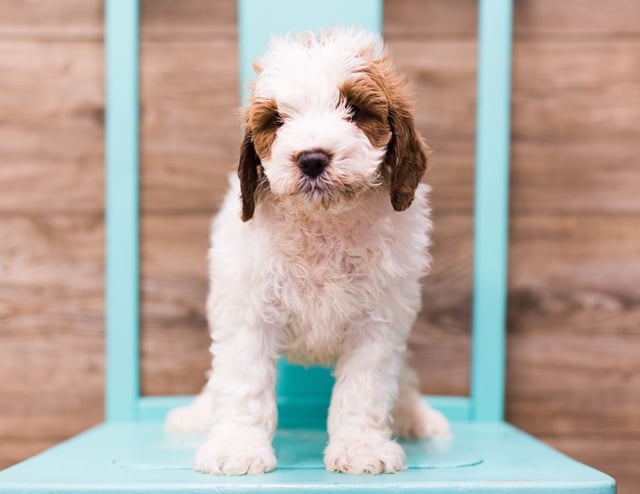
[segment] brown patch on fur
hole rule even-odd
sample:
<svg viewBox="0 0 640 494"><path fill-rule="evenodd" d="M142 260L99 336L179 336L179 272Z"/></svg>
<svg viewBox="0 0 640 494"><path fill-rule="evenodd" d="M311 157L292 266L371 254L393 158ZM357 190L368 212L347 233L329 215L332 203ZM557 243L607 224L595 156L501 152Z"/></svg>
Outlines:
<svg viewBox="0 0 640 494"><path fill-rule="evenodd" d="M348 105L357 108L358 114L352 121L362 130L375 147L385 147L391 139L391 131L388 120L389 109L386 95L376 75L363 73L352 79L345 82L340 88L340 93Z"/></svg>
<svg viewBox="0 0 640 494"><path fill-rule="evenodd" d="M396 105L392 105L390 112L390 121L393 131L393 137L388 147L385 162L390 168L390 187L391 201L395 210L402 211L408 208L413 201L415 192L428 166L428 156L426 147L414 126L414 119L409 107L405 105L405 101L401 101Z"/></svg>
<svg viewBox="0 0 640 494"><path fill-rule="evenodd" d="M252 139L252 135L251 131L246 131L241 147L240 157L238 169L238 174L240 182L242 205L242 221L247 221L252 218L255 210L256 195L260 181L260 159L256 152Z"/></svg>
<svg viewBox="0 0 640 494"><path fill-rule="evenodd" d="M245 132L249 131L252 135L253 144L258 155L262 159L266 159L270 158L271 146L275 139L277 130L280 124L280 117L278 111L276 102L271 99L266 100L254 99L247 110L245 121Z"/></svg>
<svg viewBox="0 0 640 494"><path fill-rule="evenodd" d="M411 104L407 94L406 84L403 78L396 74L386 52L381 58L374 60L355 77L341 86L341 92L348 102L361 110L361 115L354 121L366 134L374 146L381 147L387 145L387 151L384 162L389 171L383 169L383 175L388 177L392 205L397 212L407 209L413 201L415 191L427 167L428 161L428 149L416 129Z"/></svg>
<svg viewBox="0 0 640 494"><path fill-rule="evenodd" d="M271 99L267 100L253 99L245 113L244 120L245 133L241 148L238 170L238 174L240 181L242 205L242 220L246 222L254 216L256 201L269 190L268 183L261 165L261 159L269 159L272 144L275 139L277 130L280 125L280 118L275 101Z"/></svg>
<svg viewBox="0 0 640 494"><path fill-rule="evenodd" d="M427 169L428 163L428 149L418 132L415 126L412 106L408 96L405 80L395 73L386 53L377 63L387 85L389 101L389 121L393 136L387 148L385 163L390 168L390 192L392 205L395 210L402 211L410 206L414 198L415 191Z"/></svg>

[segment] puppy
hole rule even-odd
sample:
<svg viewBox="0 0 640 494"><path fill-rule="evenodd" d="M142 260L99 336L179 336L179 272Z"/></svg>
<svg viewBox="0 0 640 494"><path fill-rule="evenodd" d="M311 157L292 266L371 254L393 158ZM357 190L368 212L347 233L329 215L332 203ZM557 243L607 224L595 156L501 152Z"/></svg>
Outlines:
<svg viewBox="0 0 640 494"><path fill-rule="evenodd" d="M213 224L209 256L211 285L206 307L212 338L213 368L207 385L191 406L171 411L166 422L170 430L193 431L207 430L210 435L195 457L195 469L211 474L258 474L274 470L277 461L271 444L278 420L274 390L277 358L283 354L293 363L333 365L336 379L328 417L329 442L323 454L327 470L361 475L403 470L405 453L391 437L420 438L449 435L447 419L421 401L414 372L406 366L406 341L421 305L420 279L429 269L430 212L427 198L428 186L419 184L427 165L427 150L416 129L402 79L394 71L379 36L360 31L334 30L327 33L272 40L268 53L254 64L257 76L244 117L244 134L237 175Z"/></svg>

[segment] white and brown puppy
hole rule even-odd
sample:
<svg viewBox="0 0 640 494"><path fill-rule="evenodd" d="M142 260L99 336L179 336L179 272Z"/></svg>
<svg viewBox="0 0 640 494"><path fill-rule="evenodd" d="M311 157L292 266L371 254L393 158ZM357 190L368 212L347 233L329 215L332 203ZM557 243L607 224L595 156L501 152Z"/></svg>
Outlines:
<svg viewBox="0 0 640 494"><path fill-rule="evenodd" d="M212 337L213 368L206 388L191 406L172 411L167 420L171 430L208 430L209 436L195 458L195 469L214 474L257 474L273 470L277 463L271 443L278 419L274 392L277 356L284 354L293 363L334 365L336 380L327 421L330 439L324 454L327 470L351 473L395 472L404 469L404 452L391 436L420 438L447 435L450 427L443 416L420 401L414 374L405 364L407 339L421 304L420 278L428 271L430 219L426 185L419 185L427 164L426 148L416 130L403 82L393 70L379 35L338 29L328 33L272 40L269 52L254 65L258 74L244 118L244 132L238 174L213 225L209 257L211 287L206 308Z"/></svg>

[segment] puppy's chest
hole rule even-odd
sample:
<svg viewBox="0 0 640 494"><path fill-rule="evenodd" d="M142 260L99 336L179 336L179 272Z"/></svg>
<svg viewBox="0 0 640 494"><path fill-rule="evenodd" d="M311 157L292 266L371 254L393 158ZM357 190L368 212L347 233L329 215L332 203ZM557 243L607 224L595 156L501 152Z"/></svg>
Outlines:
<svg viewBox="0 0 640 494"><path fill-rule="evenodd" d="M379 263L380 254L375 248L359 246L347 240L333 236L323 238L315 237L313 241L295 242L280 250L282 272L280 282L276 285L281 299L286 302L289 309L295 312L299 309L313 310L309 305L324 306L324 300L335 302L330 306L336 306L336 297L341 300L350 299L352 306L362 294L360 289L372 282Z"/></svg>
<svg viewBox="0 0 640 494"><path fill-rule="evenodd" d="M311 229L304 231L292 232L286 242L277 242L277 252L279 269L273 284L274 298L280 305L286 322L282 330L282 342L285 352L295 360L325 362L331 360L353 322L374 307L382 289L384 275L380 269L384 255L383 248L384 242L372 242L366 232L356 231Z"/></svg>

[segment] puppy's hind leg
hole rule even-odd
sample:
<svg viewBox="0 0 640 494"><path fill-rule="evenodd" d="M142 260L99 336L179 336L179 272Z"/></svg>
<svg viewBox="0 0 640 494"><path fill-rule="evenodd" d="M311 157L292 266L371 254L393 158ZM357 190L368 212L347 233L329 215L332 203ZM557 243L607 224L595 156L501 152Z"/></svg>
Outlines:
<svg viewBox="0 0 640 494"><path fill-rule="evenodd" d="M422 398L419 391L418 380L415 371L405 362L399 378L398 396L392 414L393 433L395 437L407 439L446 438L451 437L450 424L444 415L427 404Z"/></svg>
<svg viewBox="0 0 640 494"><path fill-rule="evenodd" d="M213 405L212 398L212 393L207 385L202 390L189 405L170 410L165 420L165 429L170 432L183 433L204 433L208 432L211 426Z"/></svg>

